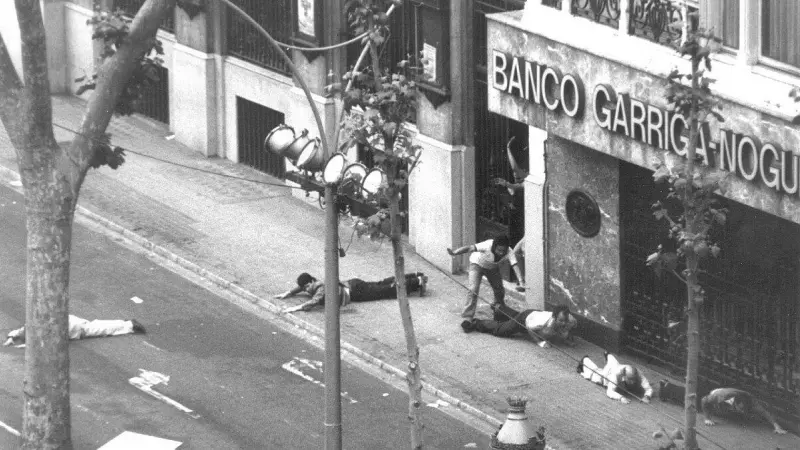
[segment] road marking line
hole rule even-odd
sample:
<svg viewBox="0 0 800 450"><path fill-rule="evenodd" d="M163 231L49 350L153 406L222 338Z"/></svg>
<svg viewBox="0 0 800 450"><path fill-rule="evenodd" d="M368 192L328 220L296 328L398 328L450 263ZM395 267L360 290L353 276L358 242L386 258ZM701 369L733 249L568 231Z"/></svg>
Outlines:
<svg viewBox="0 0 800 450"><path fill-rule="evenodd" d="M140 376L130 378L128 383L151 396L168 404L185 413L195 419L199 419L201 416L189 408L170 398L152 389L153 386L161 384L167 385L170 377L166 375L141 369L140 370Z"/></svg>
<svg viewBox="0 0 800 450"><path fill-rule="evenodd" d="M295 358L290 361L281 365L283 369L300 377L301 378L311 382L324 388L325 385L322 381L318 380L312 376L305 373L301 370L302 367L306 367L321 374L323 373L322 368L324 364L320 361L309 360L304 358ZM358 401L349 395L348 392L341 392L341 396L346 399L352 404L358 403Z"/></svg>
<svg viewBox="0 0 800 450"><path fill-rule="evenodd" d="M146 448L150 450L174 450L181 446L182 442L160 438L153 436L136 433L128 431L125 431L98 449L99 450L116 450L139 449Z"/></svg>
<svg viewBox="0 0 800 450"><path fill-rule="evenodd" d="M21 436L20 432L9 426L1 421L0 422L0 427L4 428L6 430L11 434L15 436L20 437Z"/></svg>

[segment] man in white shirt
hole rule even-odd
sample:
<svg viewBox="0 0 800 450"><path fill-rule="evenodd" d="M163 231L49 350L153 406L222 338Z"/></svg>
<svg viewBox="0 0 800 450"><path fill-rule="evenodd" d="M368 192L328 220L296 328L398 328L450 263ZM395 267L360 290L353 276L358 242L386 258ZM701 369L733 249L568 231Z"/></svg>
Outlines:
<svg viewBox="0 0 800 450"><path fill-rule="evenodd" d="M571 331L577 325L577 321L566 306L558 306L552 311L546 311L530 309L519 312L505 305L500 305L494 308L494 320L481 320L475 319L462 323L462 327L466 333L473 331L492 334L499 337L510 337L519 333L527 333L541 348L550 348L549 341L557 340L568 345L573 345Z"/></svg>
<svg viewBox="0 0 800 450"><path fill-rule="evenodd" d="M128 320L94 320L90 321L73 315L69 315L68 320L68 332L70 340L76 340L84 338L114 336L139 333L144 335L145 329L140 323L134 319ZM21 346L25 343L25 325L8 333L4 346L16 345Z"/></svg>
<svg viewBox="0 0 800 450"><path fill-rule="evenodd" d="M624 404L631 403L625 395L629 393L642 399L643 403L649 403L652 397L653 390L647 379L633 365L620 364L614 355L605 352L606 364L601 370L587 355L583 357L577 368L577 370L584 378L607 388L606 395L613 400L618 400Z"/></svg>
<svg viewBox="0 0 800 450"><path fill-rule="evenodd" d="M477 307L478 296L482 278L485 276L493 290L495 300L495 304L504 304L505 290L499 268L500 263L508 262L509 240L507 236L503 235L492 239L454 249L446 249L451 256L472 252L469 259L468 280L468 290L465 306L461 314L463 318L470 320L474 317Z"/></svg>

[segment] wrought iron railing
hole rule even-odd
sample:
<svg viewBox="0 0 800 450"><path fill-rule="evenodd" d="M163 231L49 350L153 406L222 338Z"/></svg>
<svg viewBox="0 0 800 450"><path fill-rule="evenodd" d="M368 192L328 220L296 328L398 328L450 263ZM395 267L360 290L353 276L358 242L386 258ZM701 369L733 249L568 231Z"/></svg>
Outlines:
<svg viewBox="0 0 800 450"><path fill-rule="evenodd" d="M679 46L682 35L682 27L678 24L683 21L683 2L666 0L631 0L631 15L629 23L629 34L648 39L660 44L675 47ZM697 29L696 15L689 15L689 30ZM690 14L697 11L697 6L687 3L686 8Z"/></svg>
<svg viewBox="0 0 800 450"><path fill-rule="evenodd" d="M614 28L619 28L620 6L619 0L572 0L572 13L578 16L587 18L601 24Z"/></svg>
<svg viewBox="0 0 800 450"><path fill-rule="evenodd" d="M277 50L273 49L259 32L237 14L228 14L227 41L227 53L260 66L286 74L290 73L289 69ZM275 39L280 42L289 42L292 32L292 15L291 2L287 0L233 0L234 3L255 20Z"/></svg>
<svg viewBox="0 0 800 450"><path fill-rule="evenodd" d="M142 5L144 4L145 0L114 0L113 2L115 10L120 9L124 11L125 15L130 17L134 17ZM160 28L167 32L174 33L175 29L175 17L174 10L170 13L169 13Z"/></svg>
<svg viewBox="0 0 800 450"><path fill-rule="evenodd" d="M800 420L800 333L797 273L800 269L796 249L776 239L760 238L759 245L764 251L737 250L750 235L741 230L759 230L758 235L798 236L797 226L775 220L731 202L727 228L717 232L724 255L704 261L701 283L707 295L702 308L700 370L701 391L723 386L744 387L776 407L790 420ZM675 378L685 375L686 352L685 318L686 288L683 282L668 273L658 278L645 263L646 257L659 244L659 236L666 236L665 224L654 222L649 205L661 195L648 195L648 189L656 189L648 172L639 168L643 175L632 175L626 163L622 170L621 192L639 192L636 196L625 194L620 199L625 290L623 302L625 349L667 369ZM763 258L769 258L768 267L764 266Z"/></svg>
<svg viewBox="0 0 800 450"><path fill-rule="evenodd" d="M679 45L682 34L682 27L678 24L684 20L683 13L684 4L689 13L697 11L697 2L674 0L630 0L629 34L648 39L660 44L675 47ZM620 7L620 0L572 0L572 14L578 16L587 18L601 24L614 28L619 28L620 17L623 12ZM689 15L689 30L697 29L697 22L696 15ZM543 4L560 8L558 0L543 0Z"/></svg>

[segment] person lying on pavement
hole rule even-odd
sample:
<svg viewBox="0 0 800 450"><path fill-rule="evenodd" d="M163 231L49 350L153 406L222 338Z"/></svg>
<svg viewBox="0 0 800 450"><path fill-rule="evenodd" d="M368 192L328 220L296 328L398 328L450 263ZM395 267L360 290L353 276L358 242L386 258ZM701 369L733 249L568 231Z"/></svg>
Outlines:
<svg viewBox="0 0 800 450"><path fill-rule="evenodd" d="M115 336L131 334L145 334L145 327L135 319L125 320L87 320L74 315L68 315L68 334L70 340L76 340L85 338ZM22 347L25 343L25 325L8 333L7 338L3 345L8 346L13 345Z"/></svg>
<svg viewBox="0 0 800 450"><path fill-rule="evenodd" d="M627 364L620 364L616 357L605 351L606 364L601 370L588 356L584 356L577 367L577 371L585 379L607 388L606 395L613 400L618 400L625 404L631 403L626 395L630 394L640 398L645 403L650 403L653 393L653 389L646 378L637 368Z"/></svg>
<svg viewBox="0 0 800 450"><path fill-rule="evenodd" d="M559 341L570 346L574 345L574 338L571 333L577 324L576 318L572 315L567 306L556 306L552 312L532 309L527 309L520 312L506 305L493 305L494 319L473 319L463 321L461 325L463 330L468 333L474 331L491 334L500 337L511 337L517 334L526 333L542 348L550 348L549 341Z"/></svg>
<svg viewBox="0 0 800 450"><path fill-rule="evenodd" d="M708 426L716 425L713 420L714 415L727 414L733 413L747 417L756 415L761 417L773 426L774 433L781 434L788 433L777 422L768 409L768 405L759 399L755 398L749 392L734 388L719 388L713 390L707 395L702 398L701 403L702 411L705 417L704 423Z"/></svg>
<svg viewBox="0 0 800 450"><path fill-rule="evenodd" d="M389 277L379 281L370 282L355 278L339 283L340 306L344 306L352 302L364 302L397 298L396 286L394 277ZM325 288L324 283L307 273L301 273L297 279L297 286L286 292L275 296L276 299L284 299L302 293L311 296L311 300L297 306L286 309L282 312L309 311L318 306L324 305ZM421 272L405 275L406 293L418 292L420 296L425 296L428 278Z"/></svg>

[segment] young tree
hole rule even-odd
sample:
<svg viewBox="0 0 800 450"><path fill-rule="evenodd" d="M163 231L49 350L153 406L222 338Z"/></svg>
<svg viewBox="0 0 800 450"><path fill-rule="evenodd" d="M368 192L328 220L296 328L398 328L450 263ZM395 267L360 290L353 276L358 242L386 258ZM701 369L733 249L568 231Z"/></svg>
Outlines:
<svg viewBox="0 0 800 450"><path fill-rule="evenodd" d="M114 167L123 161L121 150L109 146L106 129L125 92L130 92L130 78L142 65L142 59L154 46L154 38L161 23L174 8L175 0L147 0L128 28L120 25L116 31L108 28L107 32L115 35L114 54L107 57L99 68L94 89L78 132L67 148L61 148L54 138L44 27L40 0L14 0L21 39L21 78L17 73L4 40L0 37L0 117L15 149L25 200L27 228L26 336L22 449L55 449L68 450L72 448L69 391L70 381L68 342L69 275L73 220L79 192L89 168L107 164ZM113 27L113 22L103 21L103 27Z"/></svg>
<svg viewBox="0 0 800 450"><path fill-rule="evenodd" d="M697 30L686 34L686 38L679 48L680 54L689 58L691 69L689 73L683 73L676 69L669 74L666 98L673 111L686 119L689 139L685 141L685 162L672 167L662 164L653 175L656 183L669 182L667 198L653 205L655 219L667 221L669 228L668 235L674 244L667 246L659 245L658 251L649 256L647 262L659 274L666 271L680 279L686 285L687 303L685 310L687 346L685 405L684 423L685 431L685 448L691 450L697 449L696 428L698 375L700 344L700 310L705 298L705 292L700 283L701 261L709 256L717 257L721 250L713 241L710 234L712 227L725 224L727 209L720 204L715 193L724 193L724 176L720 171L703 175L696 167L696 163L704 158L697 156L698 140L709 120L724 121L723 117L716 111L722 108L719 101L713 98L710 87L714 80L708 76L711 66L710 54L719 41L710 30Z"/></svg>
<svg viewBox="0 0 800 450"><path fill-rule="evenodd" d="M402 6L402 0L349 0L347 4L349 24L356 35L369 31L365 39L371 63L367 68L346 74L342 80L352 87L341 92L343 104L342 130L345 138L338 148L343 151L359 145L372 155L373 162L385 172L387 180L376 196L377 203L388 202L388 211L383 209L365 221L356 224L359 234L369 234L373 237L388 234L392 244L398 302L406 339L408 360L409 414L412 449L423 448L422 396L421 373L419 363L419 352L405 284L405 263L401 237L402 215L399 206L403 188L407 185L409 175L419 161L421 147L412 142L413 135L405 125L415 110L417 93L413 75L418 69L405 60L398 65L399 73L392 73L380 67L379 48L388 35L389 6ZM331 92L341 90L338 85Z"/></svg>

